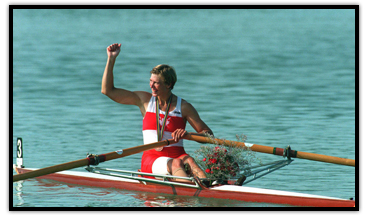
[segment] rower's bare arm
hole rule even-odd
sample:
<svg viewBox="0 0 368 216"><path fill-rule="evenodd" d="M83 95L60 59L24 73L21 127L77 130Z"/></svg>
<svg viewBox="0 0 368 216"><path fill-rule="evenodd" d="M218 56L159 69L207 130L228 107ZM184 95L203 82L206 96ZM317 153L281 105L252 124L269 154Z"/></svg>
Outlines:
<svg viewBox="0 0 368 216"><path fill-rule="evenodd" d="M106 95L111 99L119 103L129 105L135 105L139 107L143 116L145 113L145 102L149 100L150 96L149 92L138 91L134 91L134 92L120 88L115 88L114 83L113 70L116 59L120 52L121 44L113 44L107 47L107 54L108 58L107 61L102 80L101 92Z"/></svg>
<svg viewBox="0 0 368 216"><path fill-rule="evenodd" d="M212 135L213 135L213 133L212 131L205 123L200 117L197 111L196 110L190 103L186 102L184 103L182 108L185 115L186 116L184 116L189 123L194 129L198 133L206 133Z"/></svg>

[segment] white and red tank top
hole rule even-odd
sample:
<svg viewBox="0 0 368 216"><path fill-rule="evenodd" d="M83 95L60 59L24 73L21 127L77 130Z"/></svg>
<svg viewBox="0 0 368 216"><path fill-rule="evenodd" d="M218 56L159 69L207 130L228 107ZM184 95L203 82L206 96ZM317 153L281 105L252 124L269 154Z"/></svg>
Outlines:
<svg viewBox="0 0 368 216"><path fill-rule="evenodd" d="M164 147L161 151L157 151L154 149L148 150L143 152L141 163L141 171L143 172L152 173L152 165L156 159L160 157L164 157L177 158L187 154L184 149L183 145L183 141L182 139L175 143ZM156 98L152 96L149 103L147 108L146 113L143 119L143 127L142 127L144 143L145 144L153 143L158 141L157 136L156 108ZM186 123L182 117L181 104L182 101L180 97L178 97L176 107L173 111L169 112L166 122L163 135L162 140L172 139L171 133L180 128L185 129ZM162 126L165 112L160 110L159 117L160 125L160 129ZM149 176L145 176L148 178L153 178L155 177Z"/></svg>
<svg viewBox="0 0 368 216"><path fill-rule="evenodd" d="M149 103L147 108L146 113L143 119L143 127L142 127L144 143L145 144L153 143L158 141L157 137L156 102L156 98L152 96ZM176 107L173 111L169 112L166 122L163 135L162 140L172 139L171 133L180 128L185 130L186 124L182 116L181 105L182 101L180 97L177 97ZM163 121L165 115L165 111L159 110L159 114L160 128L162 127ZM164 148L177 146L179 147L183 147L183 139L176 143Z"/></svg>

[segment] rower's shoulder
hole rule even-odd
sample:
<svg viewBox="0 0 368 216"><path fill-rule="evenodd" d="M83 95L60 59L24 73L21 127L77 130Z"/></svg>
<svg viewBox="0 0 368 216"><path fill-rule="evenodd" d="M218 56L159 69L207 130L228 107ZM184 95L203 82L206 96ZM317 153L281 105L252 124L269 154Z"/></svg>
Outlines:
<svg viewBox="0 0 368 216"><path fill-rule="evenodd" d="M152 96L153 95L148 92L144 91L134 91L134 92L140 99L143 103L149 102Z"/></svg>
<svg viewBox="0 0 368 216"><path fill-rule="evenodd" d="M191 105L189 102L182 98L181 99L180 97L182 106L186 106Z"/></svg>
<svg viewBox="0 0 368 216"><path fill-rule="evenodd" d="M184 113L195 111L195 109L191 103L181 98L181 107Z"/></svg>

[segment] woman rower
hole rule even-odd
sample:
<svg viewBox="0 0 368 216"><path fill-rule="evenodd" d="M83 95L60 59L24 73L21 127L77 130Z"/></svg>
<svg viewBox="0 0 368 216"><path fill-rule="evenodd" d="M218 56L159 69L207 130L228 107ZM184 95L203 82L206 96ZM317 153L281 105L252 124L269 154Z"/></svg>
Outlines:
<svg viewBox="0 0 368 216"><path fill-rule="evenodd" d="M159 65L153 68L151 72L150 83L151 93L143 91L131 91L114 87L113 74L113 69L116 59L120 52L121 48L121 44L116 43L107 47L107 61L102 80L101 92L116 102L123 104L138 106L143 117L143 132L144 144L147 144L168 139L174 139L176 143L166 147L162 147L146 151L142 154L141 169L142 172L188 177L184 167L187 163L193 175L199 178L206 178L205 174L196 163L193 158L185 152L182 139L187 132L185 128L187 122L199 133L213 134L211 130L200 118L197 111L191 104L172 93L175 84L177 79L175 71L170 65Z"/></svg>

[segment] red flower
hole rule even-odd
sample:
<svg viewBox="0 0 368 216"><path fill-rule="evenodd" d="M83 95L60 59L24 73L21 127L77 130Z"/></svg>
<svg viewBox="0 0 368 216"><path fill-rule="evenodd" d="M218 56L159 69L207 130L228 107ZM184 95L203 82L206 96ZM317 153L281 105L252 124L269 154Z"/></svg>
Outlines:
<svg viewBox="0 0 368 216"><path fill-rule="evenodd" d="M206 169L205 171L206 173L210 173L211 172L210 169Z"/></svg>
<svg viewBox="0 0 368 216"><path fill-rule="evenodd" d="M204 158L203 161L206 161L206 158Z"/></svg>
<svg viewBox="0 0 368 216"><path fill-rule="evenodd" d="M214 164L215 163L217 163L217 160L215 159L209 159L210 162Z"/></svg>

